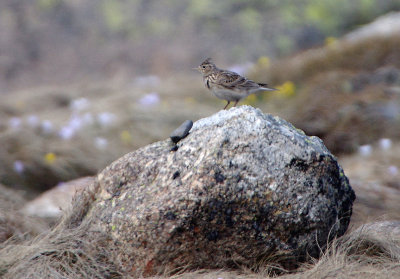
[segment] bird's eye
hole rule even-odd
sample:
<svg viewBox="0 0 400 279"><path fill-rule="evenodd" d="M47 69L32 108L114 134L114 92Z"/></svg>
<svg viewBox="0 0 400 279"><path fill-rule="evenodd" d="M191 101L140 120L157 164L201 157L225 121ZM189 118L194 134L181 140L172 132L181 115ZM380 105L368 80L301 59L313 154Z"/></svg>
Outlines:
<svg viewBox="0 0 400 279"><path fill-rule="evenodd" d="M207 67L203 65L202 68L205 69Z"/></svg>

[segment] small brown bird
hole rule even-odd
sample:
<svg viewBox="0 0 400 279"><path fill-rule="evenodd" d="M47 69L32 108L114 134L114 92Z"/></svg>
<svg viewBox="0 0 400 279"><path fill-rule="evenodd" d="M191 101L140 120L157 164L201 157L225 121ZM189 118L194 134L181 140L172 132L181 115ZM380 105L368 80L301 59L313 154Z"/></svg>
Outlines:
<svg viewBox="0 0 400 279"><path fill-rule="evenodd" d="M217 68L215 64L211 61L211 57L202 62L196 69L202 73L205 86L218 98L228 101L224 109L226 109L231 102L235 102L233 106L235 107L240 100L246 97L251 94L260 92L265 91L274 91L278 89L266 87L269 85L262 83L257 83L238 74L230 71Z"/></svg>

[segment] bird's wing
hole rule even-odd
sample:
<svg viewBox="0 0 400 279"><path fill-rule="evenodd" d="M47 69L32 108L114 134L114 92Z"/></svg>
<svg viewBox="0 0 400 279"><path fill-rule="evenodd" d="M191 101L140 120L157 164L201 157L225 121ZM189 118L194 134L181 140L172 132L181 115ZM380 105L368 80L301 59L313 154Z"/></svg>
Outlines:
<svg viewBox="0 0 400 279"><path fill-rule="evenodd" d="M224 71L220 73L220 75L218 81L219 84L228 89L234 89L242 86L247 84L249 82L253 82L236 73L228 71Z"/></svg>

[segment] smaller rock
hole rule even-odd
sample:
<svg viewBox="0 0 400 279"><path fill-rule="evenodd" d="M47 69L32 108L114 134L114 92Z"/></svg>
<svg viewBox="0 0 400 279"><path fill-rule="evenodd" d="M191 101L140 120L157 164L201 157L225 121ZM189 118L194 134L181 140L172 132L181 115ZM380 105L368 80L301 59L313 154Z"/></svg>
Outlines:
<svg viewBox="0 0 400 279"><path fill-rule="evenodd" d="M178 147L175 143L170 150L172 152L174 152L178 150Z"/></svg>
<svg viewBox="0 0 400 279"><path fill-rule="evenodd" d="M173 131L170 135L171 140L175 143L179 142L181 140L186 137L189 133L189 132L193 125L193 121L191 120L187 120L181 124L177 129Z"/></svg>
<svg viewBox="0 0 400 279"><path fill-rule="evenodd" d="M22 209L23 213L29 216L34 216L43 218L56 219L62 215L62 211L68 208L71 204L72 199L75 194L82 191L89 185L94 181L94 177L89 176L80 178L63 183L58 184L57 186L43 193L39 196L33 200L28 202Z"/></svg>

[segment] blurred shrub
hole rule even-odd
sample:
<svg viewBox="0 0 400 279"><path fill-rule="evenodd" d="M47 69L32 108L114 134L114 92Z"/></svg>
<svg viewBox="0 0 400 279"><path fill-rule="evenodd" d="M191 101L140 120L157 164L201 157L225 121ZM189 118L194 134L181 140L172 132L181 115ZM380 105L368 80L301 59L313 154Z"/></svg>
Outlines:
<svg viewBox="0 0 400 279"><path fill-rule="evenodd" d="M256 65L256 69L253 75L256 80L270 77L271 85L283 84L277 88L281 91L268 96L267 110L279 114L310 135L315 135L321 137L330 150L335 153L351 152L357 149L360 145L372 143L383 137L400 139L400 64L400 54L398 50L400 45L400 36L381 37L376 36L371 38L352 42L336 40L323 47L307 51L286 59L281 60L267 67L262 67L260 63ZM290 94L293 90L297 94Z"/></svg>

